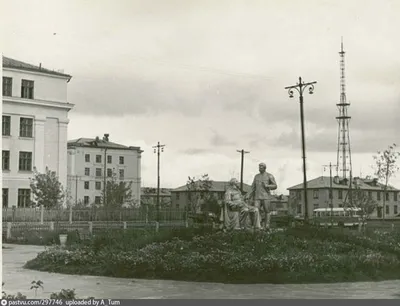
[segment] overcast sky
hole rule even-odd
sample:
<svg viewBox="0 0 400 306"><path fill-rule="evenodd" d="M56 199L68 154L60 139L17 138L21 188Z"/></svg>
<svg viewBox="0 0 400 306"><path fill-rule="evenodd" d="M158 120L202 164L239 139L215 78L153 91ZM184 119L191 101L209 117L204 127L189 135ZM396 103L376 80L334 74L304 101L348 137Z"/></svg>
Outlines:
<svg viewBox="0 0 400 306"><path fill-rule="evenodd" d="M354 176L372 174L373 153L399 141L398 133L400 104L400 43L398 32L400 28L400 1L392 0L369 1L285 0L245 0L241 1L209 0L98 0L94 1L76 0L61 1L29 0L3 2L1 23L4 35L3 53L7 56L51 69L62 69L73 76L68 88L69 100L76 107L70 112L69 139L100 136L107 132L113 142L143 147L142 176L143 186L156 186L157 160L151 147L159 141L167 146L161 156L161 187L177 187L185 184L188 176L198 176L207 172L212 180L226 180L240 176L240 155L237 150L246 149L244 180L249 184L258 170L258 162L266 162L268 171L275 175L279 193L287 193L287 188L302 182L302 162L298 96L290 100L284 86L295 85L300 75L306 82L317 81L314 95L305 94L306 143L309 180L324 174L322 165L336 162L338 124L335 118L338 114L336 105L339 101L339 56L341 35L346 53L347 100L351 103L350 133ZM400 178L391 181L400 189Z"/></svg>

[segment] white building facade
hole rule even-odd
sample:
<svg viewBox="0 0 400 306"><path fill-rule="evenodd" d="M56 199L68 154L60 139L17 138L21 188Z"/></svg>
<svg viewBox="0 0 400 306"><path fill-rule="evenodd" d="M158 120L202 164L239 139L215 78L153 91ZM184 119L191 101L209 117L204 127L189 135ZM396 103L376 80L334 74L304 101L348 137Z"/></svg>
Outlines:
<svg viewBox="0 0 400 306"><path fill-rule="evenodd" d="M67 86L72 76L62 73L53 71L5 57L3 57L3 75L2 98L3 107L2 118L2 166L3 182L2 191L3 195L2 199L3 207L28 207L33 199L30 188L30 181L35 167L41 173L45 172L46 167L56 172L62 185L66 189L67 181L67 142L68 112L73 108L73 104L68 103L67 96Z"/></svg>
<svg viewBox="0 0 400 306"><path fill-rule="evenodd" d="M132 197L135 203L140 203L141 189L141 153L143 152L140 147L126 146L114 143L108 140L108 133L102 139L80 138L68 142L68 201L74 205L79 204L86 206L97 205L101 204L104 185L105 181L109 180L114 176L117 181L123 181L128 183L132 183Z"/></svg>

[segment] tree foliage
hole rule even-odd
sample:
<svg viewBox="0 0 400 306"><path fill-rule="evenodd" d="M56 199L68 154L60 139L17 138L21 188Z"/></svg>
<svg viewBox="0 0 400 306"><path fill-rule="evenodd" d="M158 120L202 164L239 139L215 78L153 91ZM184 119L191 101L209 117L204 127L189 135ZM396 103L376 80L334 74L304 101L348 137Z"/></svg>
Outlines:
<svg viewBox="0 0 400 306"><path fill-rule="evenodd" d="M361 209L361 216L362 224L364 227L364 225L366 221L377 208L378 204L373 198L368 195L366 191L361 189L359 186L355 185L355 187L351 192L351 200L350 202L352 207Z"/></svg>
<svg viewBox="0 0 400 306"><path fill-rule="evenodd" d="M34 172L34 176L30 180L30 187L34 196L35 201L34 205L39 206L43 205L43 207L48 209L53 208L57 208L62 206L65 197L65 193L57 175L55 171L52 171L46 167L45 173L39 173L35 167Z"/></svg>
<svg viewBox="0 0 400 306"><path fill-rule="evenodd" d="M383 151L378 151L376 155L372 156L375 162L375 174L380 182L384 184L383 208L383 219L385 216L386 193L388 188L390 178L394 176L399 169L397 162L400 153L396 151L396 144L393 144Z"/></svg>
<svg viewBox="0 0 400 306"><path fill-rule="evenodd" d="M196 180L196 178L189 176L186 184L188 192L188 196L189 206L192 212L199 212L201 209L201 202L207 205L212 199L212 194L210 191L212 188L212 182L207 174L203 174L200 179Z"/></svg>
<svg viewBox="0 0 400 306"><path fill-rule="evenodd" d="M125 206L129 207L133 207L137 205L137 202L133 195L132 188L133 181L119 181L114 173L113 176L107 179L105 189L103 188L101 195L102 200L100 206L111 210L115 209L119 209Z"/></svg>

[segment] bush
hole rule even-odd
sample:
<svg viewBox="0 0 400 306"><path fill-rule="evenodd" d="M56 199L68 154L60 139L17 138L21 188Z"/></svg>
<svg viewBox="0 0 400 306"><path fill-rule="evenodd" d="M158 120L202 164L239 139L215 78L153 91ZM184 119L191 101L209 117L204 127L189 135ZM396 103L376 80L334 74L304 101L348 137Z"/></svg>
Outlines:
<svg viewBox="0 0 400 306"><path fill-rule="evenodd" d="M137 278L149 278L234 283L300 283L377 280L398 278L400 274L400 250L398 234L379 234L369 237L361 237L347 234L342 231L310 227L302 227L281 232L263 233L238 232L226 233L215 233L208 229L181 229L161 231L157 233L145 231L126 232L118 235L114 232L105 233L84 245L70 246L67 250L56 247L48 249L26 264L27 268L53 272Z"/></svg>

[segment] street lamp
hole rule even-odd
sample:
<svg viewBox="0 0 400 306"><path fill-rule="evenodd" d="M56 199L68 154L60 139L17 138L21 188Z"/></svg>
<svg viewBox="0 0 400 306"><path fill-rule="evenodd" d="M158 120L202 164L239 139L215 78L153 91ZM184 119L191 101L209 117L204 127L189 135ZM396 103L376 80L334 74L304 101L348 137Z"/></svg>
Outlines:
<svg viewBox="0 0 400 306"><path fill-rule="evenodd" d="M305 221L308 221L308 205L307 188L306 165L305 142L304 120L303 99L303 93L306 88L310 89L309 90L309 94L313 94L314 86L317 82L303 83L301 77L299 77L299 83L296 85L285 87L288 91L289 97L293 99L294 89L299 93L300 111L301 131L302 137L303 171L303 187L304 193L305 215Z"/></svg>

